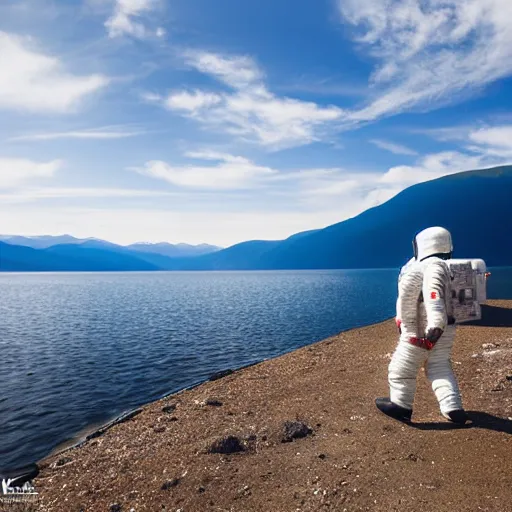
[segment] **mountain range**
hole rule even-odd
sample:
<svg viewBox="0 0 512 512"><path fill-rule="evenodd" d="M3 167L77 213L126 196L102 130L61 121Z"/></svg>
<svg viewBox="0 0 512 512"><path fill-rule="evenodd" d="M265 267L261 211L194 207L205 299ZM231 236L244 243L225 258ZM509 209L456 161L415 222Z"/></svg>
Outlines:
<svg viewBox="0 0 512 512"><path fill-rule="evenodd" d="M35 236L0 235L0 240L13 245L17 245L29 247L36 249L43 249L58 245L81 245L85 247L94 245L97 248L124 248L142 252L155 253L171 257L184 257L202 255L218 251L222 249L221 247L205 244L193 245L181 243L179 244L172 244L165 242L157 243L141 242L125 246L121 246L101 239L93 238L80 239L66 234L67 235L53 236L49 235Z"/></svg>
<svg viewBox="0 0 512 512"><path fill-rule="evenodd" d="M104 240L92 238L80 239L69 235L53 236L36 236L32 237L5 235L0 235L0 271L143 271L169 269L173 266L171 258L187 258L219 251L220 247L204 244L198 245L159 243L139 243L126 246L118 245Z"/></svg>
<svg viewBox="0 0 512 512"><path fill-rule="evenodd" d="M126 247L95 239L80 240L69 237L39 237L28 243L24 237L3 238L0 242L0 271L87 270L236 270L305 269L363 268L395 268L401 266L412 254L412 238L419 230L436 225L444 226L452 232L456 257L483 258L489 266L512 266L512 165L490 169L464 172L412 186L380 206L370 209L355 217L322 229L300 233L281 241L248 241L222 250L211 246L196 246L194 254L187 253L187 248L165 244L136 244Z"/></svg>

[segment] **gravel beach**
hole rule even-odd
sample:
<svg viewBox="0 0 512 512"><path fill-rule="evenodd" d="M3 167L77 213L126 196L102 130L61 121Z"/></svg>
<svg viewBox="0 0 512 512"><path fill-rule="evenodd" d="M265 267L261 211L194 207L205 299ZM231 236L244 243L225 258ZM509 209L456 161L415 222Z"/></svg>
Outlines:
<svg viewBox="0 0 512 512"><path fill-rule="evenodd" d="M411 512L512 511L512 301L490 301L484 308L482 322L458 328L453 363L472 424L458 429L441 417L433 394L421 370L412 424L407 426L384 416L374 406L375 397L388 395L387 366L398 337L393 321L349 331L285 355L233 373L143 407L140 413L80 446L41 461L41 473L34 483L41 497L35 509L45 512L240 511L290 512L301 511L406 511Z"/></svg>

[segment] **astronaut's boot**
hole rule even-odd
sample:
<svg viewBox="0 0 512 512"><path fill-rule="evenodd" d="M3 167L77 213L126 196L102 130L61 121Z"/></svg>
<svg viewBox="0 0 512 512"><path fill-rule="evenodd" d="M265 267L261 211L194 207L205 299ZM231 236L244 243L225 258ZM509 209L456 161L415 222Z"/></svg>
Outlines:
<svg viewBox="0 0 512 512"><path fill-rule="evenodd" d="M469 419L469 418L466 412L462 409L458 409L458 410L451 411L447 413L442 413L443 416L454 423L462 425L465 425Z"/></svg>
<svg viewBox="0 0 512 512"><path fill-rule="evenodd" d="M377 398L375 402L378 409L386 415L398 420L409 423L411 420L413 411L411 409L407 409L396 404L391 402L389 398L385 397L386 398Z"/></svg>

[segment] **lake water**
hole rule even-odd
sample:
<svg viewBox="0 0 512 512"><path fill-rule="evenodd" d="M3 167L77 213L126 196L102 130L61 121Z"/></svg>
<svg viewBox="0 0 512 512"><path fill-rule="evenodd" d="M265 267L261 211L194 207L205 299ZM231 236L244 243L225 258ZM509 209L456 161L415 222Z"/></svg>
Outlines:
<svg viewBox="0 0 512 512"><path fill-rule="evenodd" d="M303 271L255 272L0 274L0 468L20 465L38 460L88 426L106 421L124 411L206 379L215 371L238 367L275 356L322 339L344 330L381 321L394 315L397 270ZM512 269L494 270L490 283L490 297L512 299Z"/></svg>

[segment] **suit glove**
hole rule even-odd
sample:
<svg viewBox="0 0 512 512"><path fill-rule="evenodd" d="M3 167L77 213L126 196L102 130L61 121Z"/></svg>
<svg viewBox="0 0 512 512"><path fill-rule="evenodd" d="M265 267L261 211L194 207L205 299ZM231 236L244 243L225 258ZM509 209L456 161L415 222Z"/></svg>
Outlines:
<svg viewBox="0 0 512 512"><path fill-rule="evenodd" d="M434 345L440 339L444 332L443 329L436 327L437 328L432 328L428 329L425 338L429 341Z"/></svg>

